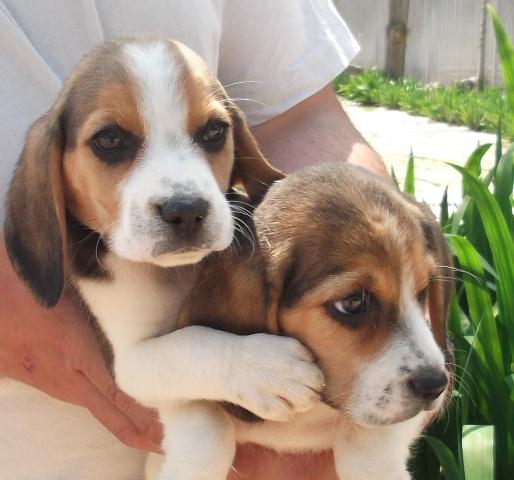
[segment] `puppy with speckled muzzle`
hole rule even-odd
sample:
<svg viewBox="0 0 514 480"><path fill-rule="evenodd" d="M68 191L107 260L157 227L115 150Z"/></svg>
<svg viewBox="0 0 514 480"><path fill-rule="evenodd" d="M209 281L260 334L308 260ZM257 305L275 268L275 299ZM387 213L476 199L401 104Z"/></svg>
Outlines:
<svg viewBox="0 0 514 480"><path fill-rule="evenodd" d="M442 408L449 395L451 350L446 339L446 323L452 290L450 253L438 224L429 208L400 193L388 182L356 166L340 163L322 165L294 173L272 187L253 215L254 225L247 214L251 209L242 197L238 199L239 221L246 226L237 236L232 249L210 257L202 265L201 274L182 310L179 325L199 324L243 334L264 331L296 338L309 348L323 372L326 383L322 391L323 402L309 411L297 414L288 422L250 422L252 416L240 409L225 407L234 416L235 434L229 441L252 442L283 452L303 452L333 449L338 476L343 480L406 480L409 476L406 467L410 446L429 422Z"/></svg>

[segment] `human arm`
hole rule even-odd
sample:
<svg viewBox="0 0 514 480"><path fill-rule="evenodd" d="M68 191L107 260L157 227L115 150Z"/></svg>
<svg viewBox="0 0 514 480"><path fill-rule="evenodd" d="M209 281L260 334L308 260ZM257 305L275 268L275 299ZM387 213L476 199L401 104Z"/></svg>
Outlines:
<svg viewBox="0 0 514 480"><path fill-rule="evenodd" d="M369 145L353 125L343 109L331 86L327 85L316 93L280 115L253 127L252 130L264 154L275 165L286 172L292 172L308 165L339 160L362 166L380 175L387 175L387 170L381 158Z"/></svg>
<svg viewBox="0 0 514 480"><path fill-rule="evenodd" d="M109 430L124 443L130 446L158 451L161 437L161 427L154 412L143 408L117 388L105 366L97 341L84 313L73 302L70 294L65 294L55 308L47 311L38 305L12 269L6 252L2 231L0 233L0 375L24 382L58 399L86 407Z"/></svg>

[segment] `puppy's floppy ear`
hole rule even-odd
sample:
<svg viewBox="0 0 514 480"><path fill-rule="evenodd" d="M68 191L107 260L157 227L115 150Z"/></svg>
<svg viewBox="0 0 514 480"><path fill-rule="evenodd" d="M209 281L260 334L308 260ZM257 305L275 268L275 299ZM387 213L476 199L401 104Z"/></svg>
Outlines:
<svg viewBox="0 0 514 480"><path fill-rule="evenodd" d="M40 304L46 307L52 307L59 301L64 285L64 258L66 245L65 226L65 212L62 179L62 156L63 140L60 123L50 111L34 123L27 134L26 142L16 168L7 196L6 218L4 232L8 255L18 275L29 287Z"/></svg>
<svg viewBox="0 0 514 480"><path fill-rule="evenodd" d="M426 204L419 205L423 216L421 223L427 248L434 257L436 264L435 274L430 280L428 288L428 308L431 325L434 337L441 350L446 351L448 346L446 330L451 300L453 293L453 282L452 259L449 248L438 223L431 210Z"/></svg>
<svg viewBox="0 0 514 480"><path fill-rule="evenodd" d="M276 181L284 178L284 174L270 164L265 158L259 148L255 139L249 129L244 115L238 107L231 101L229 108L232 116L235 151L235 159L234 168L231 181L231 186L242 184L252 203L257 204L265 194L268 188Z"/></svg>

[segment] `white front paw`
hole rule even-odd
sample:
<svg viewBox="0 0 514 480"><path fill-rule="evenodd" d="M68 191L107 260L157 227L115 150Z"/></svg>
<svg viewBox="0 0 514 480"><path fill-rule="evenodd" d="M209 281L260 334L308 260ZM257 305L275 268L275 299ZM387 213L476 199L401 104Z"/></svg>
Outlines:
<svg viewBox="0 0 514 480"><path fill-rule="evenodd" d="M266 334L256 334L242 338L229 367L228 374L229 390L231 394L230 401L245 408L263 419L279 421L289 420L296 413L308 410L319 402L320 393L324 385L324 378L311 353L296 339Z"/></svg>

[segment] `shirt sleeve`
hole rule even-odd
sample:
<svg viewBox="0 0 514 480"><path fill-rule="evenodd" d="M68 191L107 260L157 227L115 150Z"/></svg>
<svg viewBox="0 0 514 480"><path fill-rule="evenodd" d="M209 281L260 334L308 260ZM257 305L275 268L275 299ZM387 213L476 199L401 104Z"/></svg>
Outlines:
<svg viewBox="0 0 514 480"><path fill-rule="evenodd" d="M330 0L225 0L218 71L218 75L230 96L235 99L247 116L250 125L256 125L282 113L321 89L346 67L359 51L359 46Z"/></svg>

